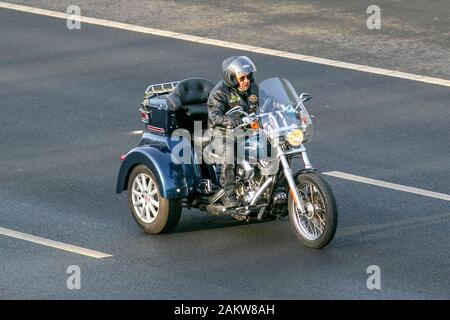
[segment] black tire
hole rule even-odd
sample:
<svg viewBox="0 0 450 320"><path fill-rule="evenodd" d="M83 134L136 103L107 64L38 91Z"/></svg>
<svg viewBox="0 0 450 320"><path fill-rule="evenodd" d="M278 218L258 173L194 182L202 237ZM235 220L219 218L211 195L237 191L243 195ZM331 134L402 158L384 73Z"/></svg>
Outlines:
<svg viewBox="0 0 450 320"><path fill-rule="evenodd" d="M128 204L135 222L147 233L152 234L157 234L169 232L176 227L180 219L182 210L182 199L167 199L162 197L160 191L160 187L157 182L155 176L149 168L143 165L139 165L134 167L128 179ZM156 216L153 221L147 223L141 219L133 204L132 191L132 187L136 177L141 174L149 176L153 180L156 187L159 205Z"/></svg>
<svg viewBox="0 0 450 320"><path fill-rule="evenodd" d="M313 202L309 201L309 194L300 191L300 195L304 201L309 202L311 210L311 217L316 218L320 217L325 219L323 230L318 238L312 239L312 237L309 233L310 238L308 238L308 234L304 225L301 221L305 221L308 223L313 219L302 218L301 220L294 209L294 201L290 191L288 197L288 207L290 223L295 233L301 242L309 248L320 249L326 246L333 238L336 231L338 217L336 202L331 189L325 180L320 176L318 174L309 172L310 173L301 173L296 178L297 189L299 190L306 187L307 185L314 186L317 190L313 190ZM320 194L321 198L314 198L315 194L317 197L317 192ZM321 215L322 210L316 209L323 206L323 212ZM312 203L318 203L316 208ZM313 220L316 222L320 224L320 220ZM311 222L310 227L314 224ZM321 203L320 199L324 200Z"/></svg>

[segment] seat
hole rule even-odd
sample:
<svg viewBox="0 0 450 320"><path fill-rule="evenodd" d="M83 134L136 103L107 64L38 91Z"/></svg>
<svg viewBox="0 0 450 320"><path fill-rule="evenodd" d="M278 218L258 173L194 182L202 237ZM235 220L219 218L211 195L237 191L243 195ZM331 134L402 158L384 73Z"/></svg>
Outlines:
<svg viewBox="0 0 450 320"><path fill-rule="evenodd" d="M206 101L205 103L194 104L186 105L183 106L184 109L187 116L188 115L190 117L200 117L208 114L208 109Z"/></svg>
<svg viewBox="0 0 450 320"><path fill-rule="evenodd" d="M187 114L188 113L192 115L207 114L207 109L206 104L210 92L214 86L214 84L206 79L196 78L188 78L180 81L172 91L166 98L168 102L168 107L173 111L177 111L180 109L185 109Z"/></svg>

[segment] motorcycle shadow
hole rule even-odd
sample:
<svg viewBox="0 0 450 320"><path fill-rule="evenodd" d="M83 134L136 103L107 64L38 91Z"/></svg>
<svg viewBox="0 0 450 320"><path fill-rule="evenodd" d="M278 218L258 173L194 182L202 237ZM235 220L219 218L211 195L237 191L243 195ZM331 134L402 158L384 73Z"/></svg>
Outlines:
<svg viewBox="0 0 450 320"><path fill-rule="evenodd" d="M274 220L266 220L260 221L253 219L250 221L240 221L235 218L231 216L223 215L218 216L209 214L199 210L195 209L184 209L182 216L179 223L175 229L171 232L172 234L188 232L204 231L208 230L229 228L232 227L237 227L245 225L259 224L272 221Z"/></svg>

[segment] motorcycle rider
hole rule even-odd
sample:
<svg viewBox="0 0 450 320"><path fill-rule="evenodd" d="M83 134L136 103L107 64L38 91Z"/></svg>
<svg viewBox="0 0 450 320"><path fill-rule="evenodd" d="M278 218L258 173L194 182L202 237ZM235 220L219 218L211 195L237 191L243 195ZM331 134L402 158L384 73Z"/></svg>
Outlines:
<svg viewBox="0 0 450 320"><path fill-rule="evenodd" d="M237 106L241 106L248 113L256 112L258 105L258 86L254 80L253 73L257 71L253 62L247 56L233 56L223 61L222 65L223 73L223 79L211 90L208 100L208 128L233 129L242 123L240 116L238 114L230 115L224 115L227 111ZM227 158L224 154L221 158L222 169L221 171L220 182L225 192L224 199L225 208L232 208L238 205L236 197L235 186L235 158L231 161L226 161Z"/></svg>

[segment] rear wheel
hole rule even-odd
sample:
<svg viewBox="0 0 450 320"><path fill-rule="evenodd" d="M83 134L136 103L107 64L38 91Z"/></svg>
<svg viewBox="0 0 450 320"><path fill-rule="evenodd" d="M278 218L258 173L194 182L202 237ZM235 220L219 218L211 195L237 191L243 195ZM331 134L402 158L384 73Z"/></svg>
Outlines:
<svg viewBox="0 0 450 320"><path fill-rule="evenodd" d="M154 175L150 169L143 165L138 165L131 172L128 182L128 202L133 217L137 223L146 233L153 234L158 234L167 232L176 227L180 219L182 208L182 204L181 199L167 199L162 197L160 191L160 187Z"/></svg>
<svg viewBox="0 0 450 320"><path fill-rule="evenodd" d="M297 176L297 189L303 200L306 213L302 215L290 192L288 198L288 207L290 222L297 236L304 245L311 248L320 249L327 245L333 239L337 225L337 208L334 196L326 181L318 175L314 173L303 173Z"/></svg>

